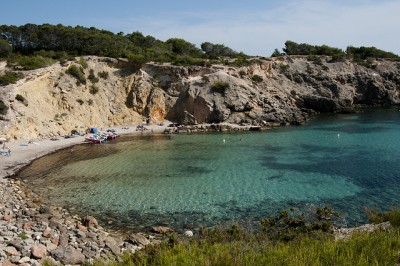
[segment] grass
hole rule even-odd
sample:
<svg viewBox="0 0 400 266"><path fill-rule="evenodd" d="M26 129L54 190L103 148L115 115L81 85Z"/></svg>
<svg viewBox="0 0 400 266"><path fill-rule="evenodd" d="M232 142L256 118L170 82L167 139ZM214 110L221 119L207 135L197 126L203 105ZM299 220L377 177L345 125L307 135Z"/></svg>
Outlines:
<svg viewBox="0 0 400 266"><path fill-rule="evenodd" d="M349 240L337 241L330 238L326 239L318 239L307 237L288 242L272 242L267 239L239 240L213 243L205 239L186 240L172 246L167 244L146 247L144 251L137 252L133 255L127 254L120 257L120 261L107 263L99 261L86 265L108 265L112 266L127 265L239 265L294 265L298 266L305 265L395 265L400 262L400 233L398 228L387 232L362 233L354 234Z"/></svg>
<svg viewBox="0 0 400 266"><path fill-rule="evenodd" d="M195 237L189 238L173 234L169 236L169 241L165 241L158 245L148 245L144 249L133 254L125 253L114 261L103 259L98 259L83 265L104 266L115 266L136 265L140 266L157 265L200 265L233 265L237 266L258 265L287 265L291 266L318 265L398 265L400 261L400 229L396 225L386 231L364 232L355 232L348 240L335 240L331 231L322 228L310 226L322 221L330 221L336 214L330 207L318 208L313 218L309 219L295 210L281 211L277 216L265 218L260 231L255 231L236 225L228 227L218 227L210 229L201 229ZM273 227L272 231L281 230L286 232L287 227L307 229L305 234L302 229L294 238L288 239L277 238L264 227ZM397 216L397 213L390 212L390 217Z"/></svg>

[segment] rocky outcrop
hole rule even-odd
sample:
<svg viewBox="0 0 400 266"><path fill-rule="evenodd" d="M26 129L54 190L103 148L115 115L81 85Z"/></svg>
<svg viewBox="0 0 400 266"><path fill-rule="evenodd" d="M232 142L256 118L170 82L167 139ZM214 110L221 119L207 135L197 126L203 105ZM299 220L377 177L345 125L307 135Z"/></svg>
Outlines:
<svg viewBox="0 0 400 266"><path fill-rule="evenodd" d="M387 105L400 103L400 74L398 62L383 60L374 60L369 68L349 61L333 63L329 57L309 62L305 57L282 57L267 59L252 59L248 66L237 67L214 65L208 67L192 66L187 67L168 64L147 63L138 70L129 67L127 62L96 57L84 57L89 67L83 71L88 78L91 69L97 77L101 73L107 72L110 76L94 81L87 80L86 84L76 85L76 79L64 73L69 66L78 63L70 61L62 65L58 64L42 69L24 72L25 78L12 85L1 87L0 99L8 108L7 114L1 116L0 127L8 139L29 139L62 135L74 130L82 130L91 126L102 127L136 124L144 121L155 123L165 119L182 124L191 125L206 123L228 123L252 125L300 124L316 112L350 112L353 107L361 105ZM223 88L215 89L217 83L224 84ZM16 95L23 95L17 99ZM98 91L93 90L94 85Z"/></svg>

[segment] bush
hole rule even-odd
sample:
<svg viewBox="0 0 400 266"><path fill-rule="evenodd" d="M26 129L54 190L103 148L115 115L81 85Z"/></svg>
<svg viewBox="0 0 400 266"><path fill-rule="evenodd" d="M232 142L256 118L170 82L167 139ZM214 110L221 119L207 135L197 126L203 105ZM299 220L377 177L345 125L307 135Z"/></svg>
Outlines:
<svg viewBox="0 0 400 266"><path fill-rule="evenodd" d="M77 85L79 86L81 84L86 84L86 80L84 72L82 67L79 67L79 68L75 65L71 65L66 71L66 73L76 78L77 80Z"/></svg>
<svg viewBox="0 0 400 266"><path fill-rule="evenodd" d="M229 83L224 81L219 80L215 82L214 82L211 87L211 88L213 92L217 92L223 94L224 94L227 88L229 88Z"/></svg>
<svg viewBox="0 0 400 266"><path fill-rule="evenodd" d="M88 64L87 63L84 59L85 58L81 57L80 58L78 62L84 69L87 69L88 68Z"/></svg>
<svg viewBox="0 0 400 266"><path fill-rule="evenodd" d="M85 102L81 99L77 99L76 101L81 105Z"/></svg>
<svg viewBox="0 0 400 266"><path fill-rule="evenodd" d="M1 99L0 101L0 114L2 115L6 115L9 108Z"/></svg>
<svg viewBox="0 0 400 266"><path fill-rule="evenodd" d="M50 65L54 63L55 62L53 59L45 57L39 56L24 56L18 55L10 58L7 62L9 66L19 66L23 68L25 70L31 70L45 67Z"/></svg>
<svg viewBox="0 0 400 266"><path fill-rule="evenodd" d="M399 227L400 225L400 208L393 208L388 211L384 212L379 212L378 208L377 207L373 207L371 208L365 207L364 210L367 216L368 220L372 223L377 224L385 222L389 222L393 226Z"/></svg>
<svg viewBox="0 0 400 266"><path fill-rule="evenodd" d="M100 80L95 76L94 71L95 70L91 69L90 70L88 78L92 83L96 83Z"/></svg>
<svg viewBox="0 0 400 266"><path fill-rule="evenodd" d="M285 64L280 64L279 67L281 73L286 73L289 69L290 68L289 65Z"/></svg>
<svg viewBox="0 0 400 266"><path fill-rule="evenodd" d="M89 105L92 105L93 104L93 100L91 99L90 99L87 101Z"/></svg>
<svg viewBox="0 0 400 266"><path fill-rule="evenodd" d="M28 106L28 103L26 99L22 95L18 94L17 94L15 98L16 100L22 103L26 106Z"/></svg>
<svg viewBox="0 0 400 266"><path fill-rule="evenodd" d="M109 73L106 71L101 71L103 72L99 72L98 75L100 78L105 79L105 80L109 78Z"/></svg>
<svg viewBox="0 0 400 266"><path fill-rule="evenodd" d="M0 84L1 86L5 86L11 84L15 84L18 80L23 78L24 77L23 73L17 72L6 72L4 75L0 76Z"/></svg>
<svg viewBox="0 0 400 266"><path fill-rule="evenodd" d="M258 82L256 83L261 82L263 81L263 78L261 76L257 75L253 75L251 79L255 82Z"/></svg>
<svg viewBox="0 0 400 266"><path fill-rule="evenodd" d="M315 212L310 217L306 217L305 214L295 209L280 211L278 216L274 216L265 218L260 221L261 225L261 229L270 240L288 241L307 235L322 235L325 233L333 233L333 228L331 218L339 215L329 207L324 207L322 208L317 208Z"/></svg>
<svg viewBox="0 0 400 266"><path fill-rule="evenodd" d="M94 84L93 83L90 87L89 92L93 95L95 95L99 90L99 88Z"/></svg>

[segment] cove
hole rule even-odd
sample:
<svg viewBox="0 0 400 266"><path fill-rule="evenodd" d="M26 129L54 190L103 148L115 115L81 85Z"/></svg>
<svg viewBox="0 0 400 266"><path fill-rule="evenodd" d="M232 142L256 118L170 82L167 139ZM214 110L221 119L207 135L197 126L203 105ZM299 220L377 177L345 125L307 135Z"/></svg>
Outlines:
<svg viewBox="0 0 400 266"><path fill-rule="evenodd" d="M344 224L350 226L367 222L362 207L375 205L385 209L400 204L400 112L393 108L385 109L364 109L362 113L326 115L316 117L303 126L286 127L260 132L159 135L123 136L118 140L104 145L81 145L55 153L37 160L20 172L18 178L26 179L34 191L42 194L47 203L67 207L73 207L78 214L92 214L105 225L130 230L142 230L155 225L165 225L178 229L189 229L226 223L232 221L253 223L264 217L276 214L279 210L295 207L304 209L327 205L342 213Z"/></svg>

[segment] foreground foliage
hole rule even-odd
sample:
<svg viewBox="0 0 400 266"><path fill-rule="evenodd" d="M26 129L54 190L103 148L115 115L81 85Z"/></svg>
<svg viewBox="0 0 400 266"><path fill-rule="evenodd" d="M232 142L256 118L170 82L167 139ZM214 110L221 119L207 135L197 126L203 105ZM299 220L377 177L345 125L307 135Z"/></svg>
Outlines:
<svg viewBox="0 0 400 266"><path fill-rule="evenodd" d="M180 238L175 235L171 235L168 242L164 242L159 245L149 245L142 251L131 254L125 254L119 258L118 262L107 262L99 260L87 265L101 266L106 265L116 266L123 265L297 265L397 265L400 261L400 229L395 226L388 231L364 232L354 233L349 239L338 241L334 239L329 221L337 215L330 207L318 208L310 218L295 210L281 211L277 216L264 219L261 224L261 231L255 232L237 225L210 229L202 229L197 238ZM291 229L296 229L291 239L277 237L277 232L292 233ZM324 223L326 227L320 225Z"/></svg>
<svg viewBox="0 0 400 266"><path fill-rule="evenodd" d="M371 233L356 233L348 240L336 241L331 238L318 239L310 237L305 237L289 242L274 242L267 239L258 239L254 237L220 242L216 242L205 239L183 240L176 244L163 244L159 246L149 246L142 252L137 252L133 255L127 254L121 257L119 262L108 263L99 261L86 265L111 265L115 266L124 265L297 265L395 265L400 262L400 233L398 229L394 229L387 232L383 231Z"/></svg>

